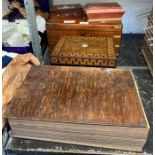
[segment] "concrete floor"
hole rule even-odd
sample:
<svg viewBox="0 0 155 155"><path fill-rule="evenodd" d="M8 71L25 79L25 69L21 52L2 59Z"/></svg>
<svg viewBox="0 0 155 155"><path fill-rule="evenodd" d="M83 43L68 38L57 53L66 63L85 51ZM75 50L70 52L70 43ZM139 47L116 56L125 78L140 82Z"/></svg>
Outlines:
<svg viewBox="0 0 155 155"><path fill-rule="evenodd" d="M142 153L149 154L153 154L153 80L151 75L148 69L144 58L140 50L144 40L143 35L123 35L122 41L122 45L120 53L120 56L118 60L118 68L128 68L132 69L137 83L138 85L140 94L144 107L150 126L150 130L148 138L146 143L144 147L144 152ZM30 154L36 155L49 154L72 153L73 154L78 153L76 154L81 154L85 153L90 154L105 154L103 153L110 154L135 154L132 152L120 151L116 150L112 150L101 148L88 147L84 146L74 145L62 144L58 143L46 142L32 140L28 140L16 138L9 138L9 139L5 147L6 149L6 153L10 155L15 154L23 155Z"/></svg>

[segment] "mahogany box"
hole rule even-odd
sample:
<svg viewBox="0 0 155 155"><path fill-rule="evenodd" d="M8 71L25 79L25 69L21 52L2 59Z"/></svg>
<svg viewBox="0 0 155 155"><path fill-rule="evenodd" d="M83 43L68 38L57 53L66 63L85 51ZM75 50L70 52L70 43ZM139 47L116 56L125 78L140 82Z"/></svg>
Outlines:
<svg viewBox="0 0 155 155"><path fill-rule="evenodd" d="M79 23L79 22L84 20L84 14L83 7L79 4L67 4L65 5L56 5L52 6L50 10L51 18L49 20L50 22L55 23L67 23L65 24L74 23Z"/></svg>

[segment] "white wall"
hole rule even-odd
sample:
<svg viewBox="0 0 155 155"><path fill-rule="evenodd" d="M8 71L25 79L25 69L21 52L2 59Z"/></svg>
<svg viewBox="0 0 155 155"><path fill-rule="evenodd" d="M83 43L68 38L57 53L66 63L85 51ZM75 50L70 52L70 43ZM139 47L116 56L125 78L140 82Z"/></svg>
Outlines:
<svg viewBox="0 0 155 155"><path fill-rule="evenodd" d="M142 14L151 10L153 5L153 1L151 0L53 0L53 2L50 2L56 5L57 4L72 4L79 3L83 5L87 3L96 2L118 2L126 11L125 15L124 15L122 20L123 22L123 33L144 33L144 29L146 28L147 22L147 17L143 18L141 18L137 17L137 16Z"/></svg>

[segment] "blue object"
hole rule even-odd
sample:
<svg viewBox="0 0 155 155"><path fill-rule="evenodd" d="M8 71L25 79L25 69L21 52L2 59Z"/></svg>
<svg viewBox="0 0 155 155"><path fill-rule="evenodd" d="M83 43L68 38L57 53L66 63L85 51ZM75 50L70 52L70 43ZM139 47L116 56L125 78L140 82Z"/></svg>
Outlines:
<svg viewBox="0 0 155 155"><path fill-rule="evenodd" d="M3 56L2 59L2 68L6 67L10 62L11 62L12 58L8 56Z"/></svg>
<svg viewBox="0 0 155 155"><path fill-rule="evenodd" d="M11 52L19 54L24 54L32 52L32 47L31 46L21 47L10 47L2 46L2 50L4 51Z"/></svg>
<svg viewBox="0 0 155 155"><path fill-rule="evenodd" d="M37 0L37 1L40 5L42 10L45 12L49 12L50 14L50 11L49 0ZM18 1L22 4L24 4L24 0L20 0ZM7 1L12 2L14 0L9 0Z"/></svg>
<svg viewBox="0 0 155 155"><path fill-rule="evenodd" d="M9 52L11 52L19 54L24 54L28 53L32 51L30 47L7 47L3 46L2 49L3 50Z"/></svg>

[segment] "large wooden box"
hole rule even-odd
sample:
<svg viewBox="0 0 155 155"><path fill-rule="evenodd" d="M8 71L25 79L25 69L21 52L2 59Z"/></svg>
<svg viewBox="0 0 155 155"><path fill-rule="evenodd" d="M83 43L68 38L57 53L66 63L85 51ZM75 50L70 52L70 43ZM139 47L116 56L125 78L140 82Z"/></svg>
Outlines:
<svg viewBox="0 0 155 155"><path fill-rule="evenodd" d="M12 129L11 136L16 137L30 139L40 140L79 145L101 147L106 148L127 150L134 151L141 151L147 139L149 130L149 126L143 107L134 78L130 70L118 69L104 69L87 67L41 66L33 66L21 86L16 92L8 109L8 113L7 117Z"/></svg>
<svg viewBox="0 0 155 155"><path fill-rule="evenodd" d="M65 37L61 37L51 54L51 63L54 64L71 65L75 65L94 66L111 67L115 67L116 65L116 55L114 49L114 41L112 37L93 37L73 36L63 36Z"/></svg>
<svg viewBox="0 0 155 155"><path fill-rule="evenodd" d="M84 24L71 24L53 23L47 23L47 27L48 43L49 49L52 51L54 47L57 43L61 36L82 36L91 37L113 37L114 41L114 47L115 49L116 55L119 55L120 44L121 42L122 29L122 25L121 24L111 25L102 25Z"/></svg>

